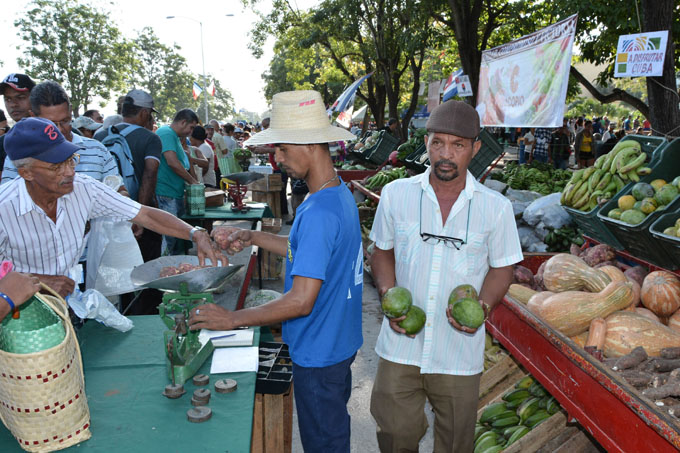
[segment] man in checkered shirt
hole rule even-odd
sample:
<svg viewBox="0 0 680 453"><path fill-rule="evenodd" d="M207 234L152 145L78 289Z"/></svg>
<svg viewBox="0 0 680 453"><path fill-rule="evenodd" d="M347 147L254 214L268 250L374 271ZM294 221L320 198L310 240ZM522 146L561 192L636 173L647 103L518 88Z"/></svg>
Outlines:
<svg viewBox="0 0 680 453"><path fill-rule="evenodd" d="M550 129L544 128L537 128L535 132L535 144L530 157L528 161L530 164L534 159L542 162L547 163L548 159L548 148L552 137L552 133Z"/></svg>

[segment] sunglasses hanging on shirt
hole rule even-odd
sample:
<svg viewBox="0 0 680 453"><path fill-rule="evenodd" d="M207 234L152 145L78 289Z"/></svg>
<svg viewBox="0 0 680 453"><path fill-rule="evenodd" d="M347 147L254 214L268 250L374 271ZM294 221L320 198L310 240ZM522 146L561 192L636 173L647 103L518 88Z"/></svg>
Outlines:
<svg viewBox="0 0 680 453"><path fill-rule="evenodd" d="M420 236L425 243L432 245L437 245L442 241L448 248L454 248L459 251L463 245L467 244L469 227L471 200L469 201L466 227L465 240L453 237L436 235L429 233L423 233L422 228L422 204L423 192L422 190L420 200L419 214L420 218L419 225Z"/></svg>

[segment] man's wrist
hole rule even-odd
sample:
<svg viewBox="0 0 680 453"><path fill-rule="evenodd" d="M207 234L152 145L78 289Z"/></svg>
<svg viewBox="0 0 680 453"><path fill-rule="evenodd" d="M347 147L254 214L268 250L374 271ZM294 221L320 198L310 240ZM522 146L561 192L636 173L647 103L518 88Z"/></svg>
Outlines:
<svg viewBox="0 0 680 453"><path fill-rule="evenodd" d="M193 226L189 232L189 237L190 241L195 242L196 242L196 233L198 233L203 232L207 234L207 232L204 228L197 226Z"/></svg>

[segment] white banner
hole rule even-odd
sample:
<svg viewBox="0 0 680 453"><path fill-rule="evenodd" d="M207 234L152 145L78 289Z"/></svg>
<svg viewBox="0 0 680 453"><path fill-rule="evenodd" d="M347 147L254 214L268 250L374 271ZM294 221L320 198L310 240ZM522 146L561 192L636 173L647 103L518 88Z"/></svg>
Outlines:
<svg viewBox="0 0 680 453"><path fill-rule="evenodd" d="M577 20L577 14L562 21L511 42L483 52L478 87L477 108L483 126L534 127L557 127L562 126L573 44Z"/></svg>
<svg viewBox="0 0 680 453"><path fill-rule="evenodd" d="M620 77L661 76L663 73L663 68L668 37L668 30L663 31L651 32L619 36L614 77Z"/></svg>

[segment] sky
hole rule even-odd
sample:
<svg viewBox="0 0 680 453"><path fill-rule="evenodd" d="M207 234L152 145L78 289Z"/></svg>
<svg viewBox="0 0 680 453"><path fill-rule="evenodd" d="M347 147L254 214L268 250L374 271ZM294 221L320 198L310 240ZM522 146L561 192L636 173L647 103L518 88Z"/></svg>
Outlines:
<svg viewBox="0 0 680 453"><path fill-rule="evenodd" d="M240 0L225 0L190 2L178 0L113 0L110 4L96 1L95 5L105 5L104 9L110 11L112 20L127 38L131 39L137 36L137 32L146 26L152 27L162 43L169 45L176 43L181 47L180 53L187 59L190 71L200 76L202 72L200 21L202 23L206 73L215 75L223 87L231 90L237 112L241 108L261 114L269 108L263 94L264 83L260 75L266 71L273 54L274 39L270 38L265 47L263 56L259 59L254 58L248 48L249 34L258 17L253 11L245 10ZM15 2L4 2L0 19L0 40L3 49L0 55L0 77L4 78L9 73L22 72L15 60L23 53L15 47L23 45L13 24L31 1L20 0ZM317 0L297 0L298 8L307 8L316 4ZM271 0L261 0L258 8L267 13L271 7ZM115 114L115 106L113 102L101 109L104 114ZM208 6L212 4L211 9L198 9ZM166 16L185 16L172 19ZM233 17L225 16L234 13ZM202 80L196 80L202 85Z"/></svg>

